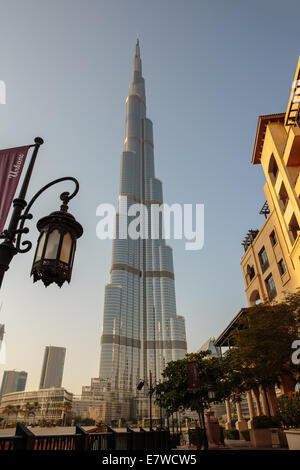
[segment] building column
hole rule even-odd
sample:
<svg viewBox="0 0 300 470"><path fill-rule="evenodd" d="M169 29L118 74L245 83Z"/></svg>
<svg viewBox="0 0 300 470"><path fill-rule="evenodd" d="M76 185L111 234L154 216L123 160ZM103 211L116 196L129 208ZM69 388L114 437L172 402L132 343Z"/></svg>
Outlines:
<svg viewBox="0 0 300 470"><path fill-rule="evenodd" d="M253 394L256 406L257 411L257 415L260 416L263 414L262 412L260 398L260 393L258 389L252 389Z"/></svg>
<svg viewBox="0 0 300 470"><path fill-rule="evenodd" d="M272 385L267 388L267 394L270 408L271 416L276 416L278 411L278 403L274 385Z"/></svg>
<svg viewBox="0 0 300 470"><path fill-rule="evenodd" d="M236 403L236 407L238 420L236 423L236 429L240 430L239 431L248 429L248 426L246 421L243 417L242 409L241 404L238 400Z"/></svg>
<svg viewBox="0 0 300 470"><path fill-rule="evenodd" d="M295 387L296 383L295 379L289 376L283 376L285 377L281 377L281 385L280 387L283 394L295 391Z"/></svg>
<svg viewBox="0 0 300 470"><path fill-rule="evenodd" d="M253 428L252 427L253 419L255 416L255 412L253 400L252 394L250 389L249 391L246 392L247 400L249 411L250 418L247 424L249 429Z"/></svg>
<svg viewBox="0 0 300 470"><path fill-rule="evenodd" d="M215 412L209 411L205 413L206 415L206 429L209 449L217 449L219 448L220 440L220 428L218 420L214 415L214 413Z"/></svg>
<svg viewBox="0 0 300 470"><path fill-rule="evenodd" d="M227 418L226 426L225 424L226 429L231 429L232 424L232 420L231 407L230 401L231 400L227 399L225 401L226 408Z"/></svg>
<svg viewBox="0 0 300 470"><path fill-rule="evenodd" d="M263 389L260 385L260 392L262 400L262 402L263 414L267 416L269 415L268 405L267 403L265 394Z"/></svg>

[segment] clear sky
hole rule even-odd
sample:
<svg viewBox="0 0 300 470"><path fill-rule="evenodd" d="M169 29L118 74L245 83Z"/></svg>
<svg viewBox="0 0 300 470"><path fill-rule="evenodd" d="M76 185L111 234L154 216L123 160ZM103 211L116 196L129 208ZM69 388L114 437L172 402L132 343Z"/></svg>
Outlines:
<svg viewBox="0 0 300 470"><path fill-rule="evenodd" d="M15 257L4 281L0 296L3 305L0 320L6 327L7 364L0 366L0 380L4 369L26 370L28 374L27 390L38 387L44 348L48 344L67 347L63 386L78 394L91 377L98 375L104 287L108 281L111 258L111 242L96 239L96 208L102 201L116 204L119 189L120 155L123 148L125 117L125 100L128 93L136 35L140 34L143 74L146 80L147 112L154 125L156 176L163 181L165 203L205 203L205 246L200 252L184 251L184 241L173 242L178 313L185 316L189 351L196 351L208 337L218 335L246 301L239 262L243 252L241 243L248 229L260 227L264 220L258 213L265 200L262 188L264 180L261 168L250 164L258 115L285 111L299 54L299 23L300 5L298 0L254 0L242 2L238 0L44 0L0 0L1 23L0 34L0 77L7 85L7 105L0 105L0 148L31 144L36 135L44 138L32 179L29 196L52 179L70 175L77 177L82 185L79 194L70 204L70 210L83 225L86 233L78 242L72 281L61 289L53 285L45 289L41 283L33 284L29 276L34 251ZM73 186L62 185L46 192L35 205L30 237L35 242L37 237L36 220L59 207L57 195Z"/></svg>

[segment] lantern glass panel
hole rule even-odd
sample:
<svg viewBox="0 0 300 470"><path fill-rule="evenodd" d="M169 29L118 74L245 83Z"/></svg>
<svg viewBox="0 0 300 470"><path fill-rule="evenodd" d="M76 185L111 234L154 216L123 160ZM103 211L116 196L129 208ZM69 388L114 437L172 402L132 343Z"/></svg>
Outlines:
<svg viewBox="0 0 300 470"><path fill-rule="evenodd" d="M60 240L60 232L56 229L49 234L46 251L45 254L45 259L56 259Z"/></svg>
<svg viewBox="0 0 300 470"><path fill-rule="evenodd" d="M36 255L35 261L39 261L41 258L44 246L46 235L46 234L44 231L40 238Z"/></svg>
<svg viewBox="0 0 300 470"><path fill-rule="evenodd" d="M63 242L61 248L60 257L60 261L64 262L65 263L69 263L71 249L72 247L72 238L69 232L65 234L63 238Z"/></svg>
<svg viewBox="0 0 300 470"><path fill-rule="evenodd" d="M73 264L74 258L76 247L76 241L75 239L73 246L72 256L71 257L70 268L72 268Z"/></svg>

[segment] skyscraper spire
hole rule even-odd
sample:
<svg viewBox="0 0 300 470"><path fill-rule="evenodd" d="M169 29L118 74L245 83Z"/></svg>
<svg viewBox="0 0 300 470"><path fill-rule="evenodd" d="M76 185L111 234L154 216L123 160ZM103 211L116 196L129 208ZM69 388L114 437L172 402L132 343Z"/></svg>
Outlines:
<svg viewBox="0 0 300 470"><path fill-rule="evenodd" d="M140 52L139 41L139 37L137 34L137 39L135 51L135 55L139 57L140 57Z"/></svg>
<svg viewBox="0 0 300 470"><path fill-rule="evenodd" d="M137 37L137 42L136 42L134 59L133 64L133 70L132 81L129 87L129 97L132 95L137 95L145 101L146 97L145 96L145 82L143 77L142 76L142 65L141 61L140 52L139 40Z"/></svg>

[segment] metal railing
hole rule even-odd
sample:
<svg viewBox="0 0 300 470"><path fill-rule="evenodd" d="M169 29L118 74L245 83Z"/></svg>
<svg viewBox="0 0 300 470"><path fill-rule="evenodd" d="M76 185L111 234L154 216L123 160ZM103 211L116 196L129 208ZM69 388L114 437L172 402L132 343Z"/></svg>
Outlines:
<svg viewBox="0 0 300 470"><path fill-rule="evenodd" d="M123 432L117 431L107 426L107 432L89 433L80 426L76 426L75 434L35 435L26 427L22 423L17 423L16 431L14 436L0 436L0 451L11 450L33 450L42 451L49 450L53 451L58 450L85 450L89 451L120 450L169 450L176 447L180 442L180 437L179 433L172 433L166 429L148 431L141 428L138 432L130 428Z"/></svg>

